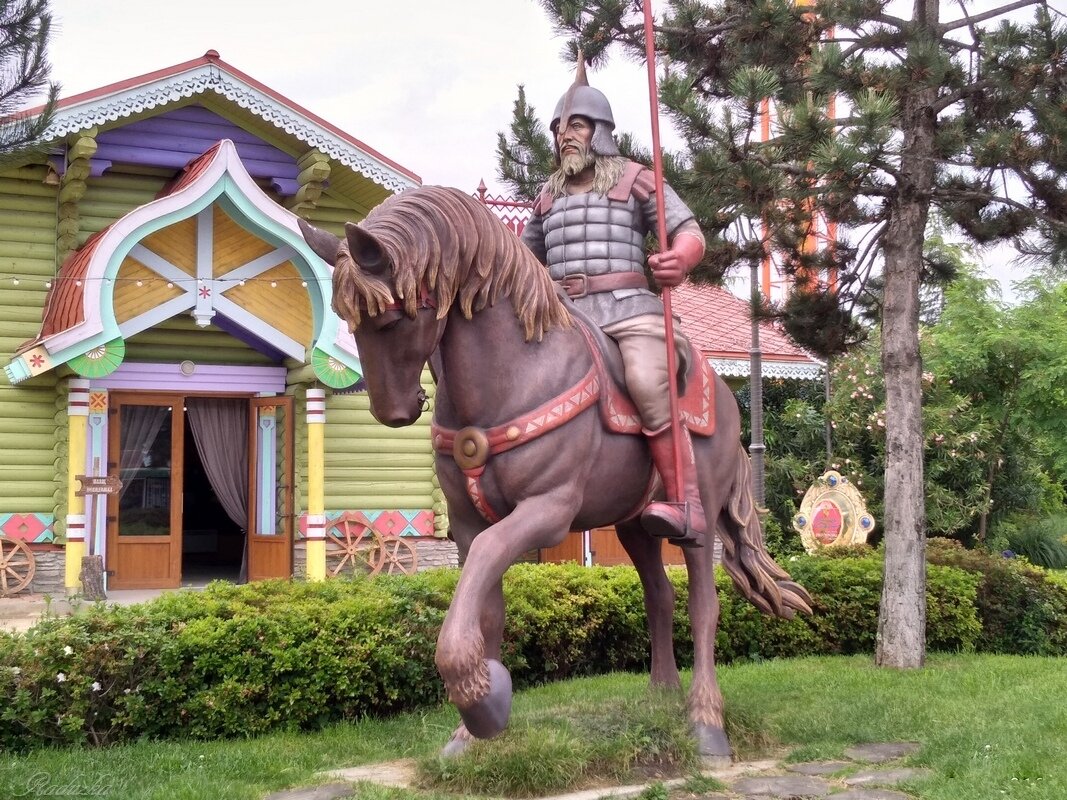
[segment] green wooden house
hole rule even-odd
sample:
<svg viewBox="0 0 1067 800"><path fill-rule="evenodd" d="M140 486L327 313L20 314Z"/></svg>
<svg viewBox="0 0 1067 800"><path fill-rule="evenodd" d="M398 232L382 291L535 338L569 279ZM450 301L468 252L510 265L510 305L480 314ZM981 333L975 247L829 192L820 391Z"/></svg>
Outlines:
<svg viewBox="0 0 1067 800"><path fill-rule="evenodd" d="M386 429L371 418L354 340L330 308L330 269L305 246L296 226L298 216L337 233L390 195L421 183L418 176L228 64L211 50L201 58L62 100L48 136L49 153L0 173L0 349L6 379L0 380L0 535L9 547L17 540L30 549L36 570L25 591L77 592L83 555L101 556L110 589L174 587L213 578L236 580L296 575L320 578L365 559L383 565L383 542L396 565L455 563L439 491L435 485L427 421L403 430Z"/></svg>

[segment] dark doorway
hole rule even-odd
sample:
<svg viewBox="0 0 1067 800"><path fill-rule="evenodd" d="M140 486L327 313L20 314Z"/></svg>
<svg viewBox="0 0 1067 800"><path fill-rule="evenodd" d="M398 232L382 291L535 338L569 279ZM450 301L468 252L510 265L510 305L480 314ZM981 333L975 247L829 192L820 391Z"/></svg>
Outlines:
<svg viewBox="0 0 1067 800"><path fill-rule="evenodd" d="M185 450L183 481L183 525L181 582L183 586L201 586L213 580L224 580L236 582L240 579L245 545L244 531L230 519L211 486L195 443L189 422L187 417L184 428Z"/></svg>

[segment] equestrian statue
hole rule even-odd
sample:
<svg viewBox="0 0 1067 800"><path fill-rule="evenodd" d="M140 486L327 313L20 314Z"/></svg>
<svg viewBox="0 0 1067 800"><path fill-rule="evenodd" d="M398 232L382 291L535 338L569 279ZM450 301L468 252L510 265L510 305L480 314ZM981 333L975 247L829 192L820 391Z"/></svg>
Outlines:
<svg viewBox="0 0 1067 800"><path fill-rule="evenodd" d="M502 582L505 571L528 551L558 545L570 532L612 525L642 580L651 644L651 683L661 687L681 687L673 649L674 592L662 565L663 538L684 547L695 658L688 703L691 727L703 756L730 757L713 654L719 607L714 579L713 534L722 542L722 563L740 592L764 612L785 617L809 610L810 597L767 554L752 493L749 461L740 442L740 413L730 390L680 334L674 337L679 369L668 375L662 303L645 279L644 235L656 224L656 184L647 168L618 156L610 106L602 93L589 86L580 67L578 79L558 103L552 122L559 167L543 187L521 241L480 202L456 189L424 186L390 197L340 238L300 221L303 235L314 251L333 267L333 307L355 335L374 417L390 427L411 425L425 410L427 393L419 383L427 362L436 385L431 429L438 478L447 501L450 533L459 550L463 570L437 641L436 664L462 721L442 752L458 754L475 738L490 738L505 730L510 713L512 686L501 656L505 609ZM705 242L691 212L669 187L662 187L670 247L646 260L658 285L676 286L701 258ZM674 379L685 388L678 404L682 435L672 442L666 385ZM672 480L682 487L683 498L664 495Z"/></svg>

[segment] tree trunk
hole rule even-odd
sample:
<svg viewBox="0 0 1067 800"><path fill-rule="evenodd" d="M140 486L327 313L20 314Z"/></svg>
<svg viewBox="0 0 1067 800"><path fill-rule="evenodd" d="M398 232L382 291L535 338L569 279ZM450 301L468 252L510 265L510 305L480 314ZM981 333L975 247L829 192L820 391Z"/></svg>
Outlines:
<svg viewBox="0 0 1067 800"><path fill-rule="evenodd" d="M80 575L83 589L82 593L84 600L95 601L102 601L107 599L104 591L103 578L103 558L97 554L82 557L82 565Z"/></svg>
<svg viewBox="0 0 1067 800"><path fill-rule="evenodd" d="M902 154L897 192L891 201L890 218L885 237L885 292L883 312L882 364L886 388L885 552L884 581L878 623L876 662L881 667L920 668L925 660L926 584L923 437L921 409L921 358L919 350L919 289L924 238L934 177L935 89L919 85L904 97L901 108ZM914 19L920 28L937 25L938 0L915 0Z"/></svg>

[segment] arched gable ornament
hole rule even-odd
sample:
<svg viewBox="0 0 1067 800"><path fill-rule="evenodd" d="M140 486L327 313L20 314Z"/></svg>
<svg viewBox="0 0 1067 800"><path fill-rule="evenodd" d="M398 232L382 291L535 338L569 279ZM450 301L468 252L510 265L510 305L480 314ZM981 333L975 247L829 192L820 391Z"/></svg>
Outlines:
<svg viewBox="0 0 1067 800"><path fill-rule="evenodd" d="M865 543L876 525L874 519L868 512L861 494L854 484L836 471L830 470L814 481L805 494L799 512L793 519L794 528L800 533L806 552L813 553L830 546L845 546Z"/></svg>
<svg viewBox="0 0 1067 800"><path fill-rule="evenodd" d="M203 326L220 314L292 359L311 364L318 379L335 389L355 385L362 372L354 339L330 307L331 271L300 236L296 215L271 200L248 174L232 141L221 140L190 164L158 198L133 210L93 236L64 264L50 291L40 335L22 347L4 368L10 383L15 384L65 363L84 377L103 377L118 367L125 355L125 339L178 313L190 313ZM188 274L143 246L142 242L149 234L186 219L196 220L198 236L211 243L213 204L275 246L272 251L217 277L210 259L198 261L195 274ZM226 294L286 260L293 264L309 294L313 326L310 347L287 336L265 319L229 299ZM128 254L171 285L183 285L178 296L120 325L114 309L115 278Z"/></svg>

